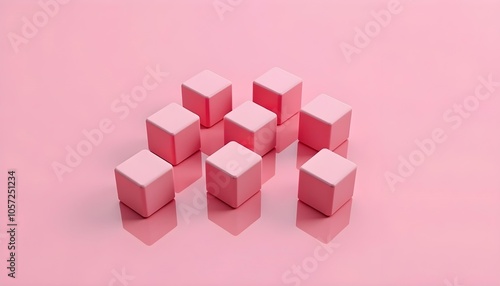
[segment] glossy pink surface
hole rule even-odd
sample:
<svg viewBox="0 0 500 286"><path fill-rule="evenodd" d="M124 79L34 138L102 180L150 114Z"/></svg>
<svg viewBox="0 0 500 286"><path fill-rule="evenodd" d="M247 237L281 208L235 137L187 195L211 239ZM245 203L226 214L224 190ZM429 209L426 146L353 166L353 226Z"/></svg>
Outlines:
<svg viewBox="0 0 500 286"><path fill-rule="evenodd" d="M426 286L500 286L500 178L499 173L500 151L500 87L487 90L478 77L500 81L500 2L487 0L463 1L441 0L400 1L400 13L391 15L391 22L347 61L339 45L343 42L353 45L357 27L362 31L379 11L386 10L390 0L342 1L220 1L224 3L238 3L219 17L211 1L153 1L71 0L15 53L9 42L8 33L22 34L23 16L30 20L41 9L37 1L0 1L0 185L3 189L0 204L0 286L82 286L239 285ZM143 227L147 231L124 229L112 169L147 146L145 118L172 102L181 103L181 83L203 69L210 69L232 80L234 107L252 99L252 81L276 65L303 78L303 104L323 92L353 106L348 159L359 165L349 224L327 244L311 234L297 224L298 199L297 141L276 154L276 174L261 187L261 216L236 237L208 218L204 176L175 196L177 226L171 230L171 216L159 217L156 228ZM18 278L7 278L7 169L16 168L18 175ZM445 138L415 171L391 188L384 177L386 172L398 173L399 157L407 158L417 148L415 141L430 138L435 128L442 128ZM112 123L89 154L69 166L66 162L68 151L87 139L82 131L98 129L101 121ZM443 120L443 113L455 116L454 105L471 104L477 85L482 94L491 93L467 119L459 115L451 123ZM154 87L141 102L133 100L129 106L121 100L146 78ZM72 169L57 176L53 168L54 161ZM151 247L138 238L149 235ZM303 279L292 271L299 266Z"/></svg>
<svg viewBox="0 0 500 286"><path fill-rule="evenodd" d="M184 107L197 114L200 118L200 123L205 127L211 127L218 122L222 120L225 115L232 110L232 87L230 81L209 70L204 70L186 81L182 85L182 102Z"/></svg>
<svg viewBox="0 0 500 286"><path fill-rule="evenodd" d="M207 211L208 219L222 228L231 234L237 236L259 219L261 215L261 192L259 191L237 208L233 208L228 205L209 193L207 193Z"/></svg>
<svg viewBox="0 0 500 286"><path fill-rule="evenodd" d="M171 165L154 154L147 150L142 150L119 165L115 169L115 176L118 199L132 209L144 217L148 217L172 200L174 197L174 192L173 169Z"/></svg>
<svg viewBox="0 0 500 286"><path fill-rule="evenodd" d="M173 166L173 176L174 180L175 192L181 192L202 177L202 155L200 150L186 159L178 165Z"/></svg>
<svg viewBox="0 0 500 286"><path fill-rule="evenodd" d="M330 216L334 213L352 197L354 189L356 173L356 165L348 160L327 149L322 149L300 167L298 194L298 199L326 215Z"/></svg>
<svg viewBox="0 0 500 286"><path fill-rule="evenodd" d="M352 205L352 198L343 205L331 216L326 216L322 213L304 203L299 200L297 202L296 226L313 237L324 243L329 243L343 230L349 225Z"/></svg>
<svg viewBox="0 0 500 286"><path fill-rule="evenodd" d="M278 153L284 150L289 146L296 141L298 137L299 119L299 112L289 119L281 124L277 126L276 133L276 149Z"/></svg>
<svg viewBox="0 0 500 286"><path fill-rule="evenodd" d="M274 113L255 103L250 101L246 101L229 113L224 118L224 142L227 143L231 141L234 141L239 143L262 156L276 147L276 139L277 117Z"/></svg>
<svg viewBox="0 0 500 286"><path fill-rule="evenodd" d="M301 107L302 89L302 79L297 76L278 67L274 67L253 81L253 101L273 112L277 115L277 124L280 125L296 113L298 113Z"/></svg>
<svg viewBox="0 0 500 286"><path fill-rule="evenodd" d="M146 245L151 246L171 231L177 226L176 204L174 199L149 217L145 218L141 216L124 204L120 202L120 214L123 228Z"/></svg>
<svg viewBox="0 0 500 286"><path fill-rule="evenodd" d="M261 189L262 181L262 158L258 155L237 142L231 141L206 159L206 188L208 192L234 208L238 207Z"/></svg>
<svg viewBox="0 0 500 286"><path fill-rule="evenodd" d="M172 103L148 117L146 121L148 146L151 151L175 166L201 149L200 128L200 117L176 103Z"/></svg>
<svg viewBox="0 0 500 286"><path fill-rule="evenodd" d="M221 121L209 128L201 126L201 131L200 129L201 137L201 151L205 154L210 155L212 154L223 146L224 146L224 123L225 122Z"/></svg>

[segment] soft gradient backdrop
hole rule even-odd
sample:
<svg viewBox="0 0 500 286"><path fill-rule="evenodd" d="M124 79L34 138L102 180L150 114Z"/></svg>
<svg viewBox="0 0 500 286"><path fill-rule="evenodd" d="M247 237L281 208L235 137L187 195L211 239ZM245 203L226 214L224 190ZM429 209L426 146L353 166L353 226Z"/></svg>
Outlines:
<svg viewBox="0 0 500 286"><path fill-rule="evenodd" d="M390 1L211 0L147 1L74 0L58 6L45 23L39 2L0 0L0 184L4 195L0 195L0 285L231 285L395 285L487 286L500 285L500 86L456 127L442 117L457 104L471 101L481 76L500 82L500 1L489 0L469 1L400 1L399 13L391 15L391 21L348 58L341 52L342 43L354 46L357 30L373 24L374 14L391 5ZM176 204L164 209L154 220L139 221L118 203L112 168L146 146L145 118L171 102L181 102L180 83L207 68L233 81L234 107L251 98L251 81L275 65L304 78L303 105L320 93L326 93L354 107L348 158L359 165L352 207L333 220L320 222L297 202L297 156L308 152L295 143L275 156L275 175L262 187L261 202L253 203L237 215L243 222L256 221L236 236L225 230L236 223L222 211L210 217L201 197L204 192L203 177L176 196ZM6 269L7 169L16 168L18 175L18 228L17 279L8 278ZM60 181L52 169L53 162L65 163L66 147L75 148L85 137L82 131L97 128L102 120L109 120L115 128ZM412 173L391 188L385 177L387 171L398 175L399 156L406 158L418 148L414 141L429 138L437 127L447 136ZM167 73L134 109L119 102L122 94L131 92L148 74L148 67ZM306 233L302 214L320 227ZM33 24L33 16L44 26L29 32L23 18ZM321 232L334 233L342 232L325 245ZM293 274L295 264L310 271L300 276ZM26 36L21 44L13 45L10 40ZM186 217L186 209L195 213Z"/></svg>

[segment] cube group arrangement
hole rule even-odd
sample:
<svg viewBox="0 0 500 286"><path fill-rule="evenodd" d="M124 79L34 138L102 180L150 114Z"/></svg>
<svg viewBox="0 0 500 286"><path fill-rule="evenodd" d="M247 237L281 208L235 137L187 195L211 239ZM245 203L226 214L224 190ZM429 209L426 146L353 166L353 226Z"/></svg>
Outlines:
<svg viewBox="0 0 500 286"><path fill-rule="evenodd" d="M331 216L352 197L357 167L353 162L332 152L349 138L352 107L326 94L319 95L306 105L302 107L302 79L279 68L273 68L253 81L253 101L247 101L233 109L232 82L213 72L205 70L184 82L181 87L182 105L171 103L147 118L146 125L148 148L137 153L115 168L116 186L119 200L143 217L149 217L175 198L173 168L201 149L200 127L209 128L223 120L225 145L207 158L205 164L206 192L233 208L238 208L260 191L263 182L262 171L262 157L276 148L277 128L295 115L299 113L299 125L298 140L318 152L299 168L298 199L327 216Z"/></svg>

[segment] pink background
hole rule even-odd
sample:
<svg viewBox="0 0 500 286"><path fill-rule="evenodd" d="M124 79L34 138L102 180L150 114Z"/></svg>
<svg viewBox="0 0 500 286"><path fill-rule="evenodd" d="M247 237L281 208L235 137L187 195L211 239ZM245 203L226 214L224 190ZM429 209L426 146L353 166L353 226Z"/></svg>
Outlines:
<svg viewBox="0 0 500 286"><path fill-rule="evenodd" d="M384 9L389 1L265 1L243 0L220 19L211 0L167 1L70 1L15 54L8 38L8 32L21 33L22 19L42 10L36 1L0 1L0 185L4 189L0 204L1 242L0 284L17 285L283 285L282 277L295 264L309 263L322 242L296 226L298 172L296 168L297 143L277 154L275 176L262 187L259 219L236 237L208 219L206 207L185 221L179 205L193 205L192 198L203 189L203 178L176 195L176 208L171 207L147 224L131 220L132 226L124 230L114 182L113 167L146 146L145 118L170 102L181 102L180 83L207 68L233 81L234 107L251 98L251 81L275 65L304 78L303 105L320 93L330 94L354 107L348 157L359 166L349 225L330 242L336 247L324 261L320 261L299 285L500 285L500 187L499 164L500 87L456 129L442 119L443 113L474 93L480 75L500 81L500 1L401 1L403 10L348 63L338 47L343 41L352 45L356 27L362 28L374 18L369 12ZM18 279L6 277L6 180L8 168L18 169ZM442 128L448 137L393 193L383 177L387 171L397 172L398 156L406 157L417 148L413 140L428 138L435 128ZM59 182L50 165L55 161L63 163L68 145L74 148L84 138L81 131L96 128L103 118L109 118L116 128L75 168ZM110 108L111 103L140 84L148 66L170 73L123 121ZM160 239L149 246L131 234L138 236L159 235ZM123 270L134 279L121 282L115 274ZM241 213L242 221L256 217ZM177 210L176 222L171 219Z"/></svg>

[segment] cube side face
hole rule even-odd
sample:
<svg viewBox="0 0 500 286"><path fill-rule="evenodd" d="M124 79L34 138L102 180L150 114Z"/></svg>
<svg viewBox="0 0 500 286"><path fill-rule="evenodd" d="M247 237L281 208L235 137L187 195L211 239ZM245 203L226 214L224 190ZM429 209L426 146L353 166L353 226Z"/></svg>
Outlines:
<svg viewBox="0 0 500 286"><path fill-rule="evenodd" d="M183 84L181 88L182 94L182 103L183 107L198 115L200 118L200 123L204 126L208 126L209 122L208 109L207 105L208 101L207 99L197 92L184 85Z"/></svg>
<svg viewBox="0 0 500 286"><path fill-rule="evenodd" d="M335 188L331 213L333 214L343 206L347 202L352 198L354 189L356 173L356 169L355 169L349 173Z"/></svg>
<svg viewBox="0 0 500 286"><path fill-rule="evenodd" d="M343 143L348 139L350 132L350 126L352 111L350 111L344 115L337 121L331 126L331 130L328 149L333 150L340 146Z"/></svg>
<svg viewBox="0 0 500 286"><path fill-rule="evenodd" d="M232 110L232 85L225 88L212 97L206 99L208 104L207 112L208 114L206 122L201 124L206 127L211 127L223 119L224 116Z"/></svg>
<svg viewBox="0 0 500 286"><path fill-rule="evenodd" d="M331 186L320 180L308 173L300 169L299 176L298 198L303 202L324 214L330 217L333 213L332 210L334 195L334 188Z"/></svg>
<svg viewBox="0 0 500 286"><path fill-rule="evenodd" d="M249 169L243 174L237 178L237 191L236 206L237 208L253 196L260 191L261 187L262 175L262 165L261 161L256 164Z"/></svg>
<svg viewBox="0 0 500 286"><path fill-rule="evenodd" d="M171 169L161 176L145 188L145 196L147 212L147 216L151 215L167 204L174 199L175 194L174 189L173 174L173 170Z"/></svg>
<svg viewBox="0 0 500 286"><path fill-rule="evenodd" d="M118 196L119 200L126 205L142 216L147 218L148 214L146 200L145 189L140 187L138 184L120 172L115 169L115 179Z"/></svg>
<svg viewBox="0 0 500 286"><path fill-rule="evenodd" d="M234 141L253 151L254 149L254 140L255 134L252 132L244 128L238 124L231 120L224 118L224 144Z"/></svg>
<svg viewBox="0 0 500 286"><path fill-rule="evenodd" d="M173 149L174 157L172 162L168 161L173 165L177 165L201 149L200 123L198 119L197 121L191 124L174 136L174 147Z"/></svg>
<svg viewBox="0 0 500 286"><path fill-rule="evenodd" d="M281 110L282 100L281 95L254 82L253 85L253 102L254 102L274 113L277 115L278 119L281 118Z"/></svg>
<svg viewBox="0 0 500 286"><path fill-rule="evenodd" d="M331 129L332 131L331 125L330 125L304 112L301 111L299 121L299 133L298 137L299 141L308 146L318 151L324 148L330 148Z"/></svg>
<svg viewBox="0 0 500 286"><path fill-rule="evenodd" d="M224 202L233 208L237 208L237 178L234 178L218 167L206 161L206 186L207 192L211 194Z"/></svg>
<svg viewBox="0 0 500 286"><path fill-rule="evenodd" d="M276 139L277 119L275 118L270 122L262 127L254 134L253 139L253 150L251 147L250 149L261 156L263 156L276 147Z"/></svg>
<svg viewBox="0 0 500 286"><path fill-rule="evenodd" d="M278 116L278 120L277 124L280 125L284 122L289 119L300 111L301 107L302 93L302 81L284 94L282 95L281 110L280 114Z"/></svg>
<svg viewBox="0 0 500 286"><path fill-rule="evenodd" d="M175 160L174 142L174 138L172 135L161 129L152 123L148 121L146 123L148 145L148 149L153 153L172 164L174 164Z"/></svg>

